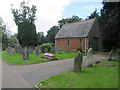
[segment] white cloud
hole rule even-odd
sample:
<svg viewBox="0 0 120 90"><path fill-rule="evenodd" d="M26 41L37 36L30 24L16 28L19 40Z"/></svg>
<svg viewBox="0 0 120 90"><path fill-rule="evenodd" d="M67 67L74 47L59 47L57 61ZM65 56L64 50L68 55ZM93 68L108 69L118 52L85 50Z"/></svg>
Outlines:
<svg viewBox="0 0 120 90"><path fill-rule="evenodd" d="M35 22L37 31L43 31L46 35L46 31L48 31L53 25L57 25L57 21L61 19L62 18L62 14L64 11L65 7L71 3L71 0L29 0L31 2L28 4L32 5L36 5L37 7L37 11L36 15L37 19ZM12 33L16 33L17 31L17 26L16 26L14 21L13 20L13 16L11 12L11 4L13 4L13 7L18 8L19 8L20 3L24 0L22 0L2 0L0 4L0 15L3 19L6 24L7 22L7 29L11 30ZM25 0L25 1L29 1L27 0Z"/></svg>
<svg viewBox="0 0 120 90"><path fill-rule="evenodd" d="M94 10L102 7L102 5L87 5L82 8L85 8L91 10L92 13Z"/></svg>

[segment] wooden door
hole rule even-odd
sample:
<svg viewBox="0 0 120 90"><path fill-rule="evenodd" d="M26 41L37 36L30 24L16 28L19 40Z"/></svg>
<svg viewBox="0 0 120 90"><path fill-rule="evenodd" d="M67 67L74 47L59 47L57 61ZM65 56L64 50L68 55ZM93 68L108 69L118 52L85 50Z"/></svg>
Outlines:
<svg viewBox="0 0 120 90"><path fill-rule="evenodd" d="M93 49L94 51L98 51L98 37L93 37Z"/></svg>

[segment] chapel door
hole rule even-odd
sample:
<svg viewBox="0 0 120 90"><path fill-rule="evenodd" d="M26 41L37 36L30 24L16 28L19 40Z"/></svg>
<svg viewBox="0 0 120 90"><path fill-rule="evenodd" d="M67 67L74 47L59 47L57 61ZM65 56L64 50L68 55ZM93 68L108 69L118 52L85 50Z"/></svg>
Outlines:
<svg viewBox="0 0 120 90"><path fill-rule="evenodd" d="M93 49L94 51L98 51L98 37L93 37Z"/></svg>

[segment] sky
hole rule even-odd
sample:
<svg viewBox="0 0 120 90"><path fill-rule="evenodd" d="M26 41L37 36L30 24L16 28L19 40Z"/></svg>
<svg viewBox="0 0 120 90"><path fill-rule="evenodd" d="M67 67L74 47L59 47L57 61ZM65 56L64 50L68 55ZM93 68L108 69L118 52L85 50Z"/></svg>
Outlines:
<svg viewBox="0 0 120 90"><path fill-rule="evenodd" d="M100 0L24 0L26 2L30 1L29 2L30 7L32 5L36 5L37 7L36 18L37 18L35 22L36 27L36 31L39 32L43 31L46 36L48 29L49 31L51 27L55 25L58 25L58 21L64 18L69 18L73 16L74 15L76 15L84 19L92 13L96 8L99 13L100 10L103 6L101 2L103 2ZM17 27L13 19L13 16L11 12L11 4L13 4L13 7L19 9L20 5L20 4L23 0L1 0L0 7L0 18L1 16L6 26L6 29L10 31L12 35L15 33L17 33Z"/></svg>

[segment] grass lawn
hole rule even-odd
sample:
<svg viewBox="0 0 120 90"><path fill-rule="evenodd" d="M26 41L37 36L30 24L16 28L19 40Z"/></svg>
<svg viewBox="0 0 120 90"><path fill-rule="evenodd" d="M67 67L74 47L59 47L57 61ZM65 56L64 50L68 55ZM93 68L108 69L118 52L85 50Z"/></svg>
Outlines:
<svg viewBox="0 0 120 90"><path fill-rule="evenodd" d="M82 71L78 73L73 73L73 71L69 71L53 76L45 80L44 80L37 85L37 87L41 88L40 85L44 86L42 87L51 88L118 88L118 62L116 61L102 61L102 63L106 63L115 64L117 65L115 67L111 66L105 66L98 64L94 64L94 67L90 68L92 67L87 68L83 68L83 71ZM114 60L116 60L115 58Z"/></svg>
<svg viewBox="0 0 120 90"><path fill-rule="evenodd" d="M13 55L13 56L8 53L7 54L4 50L2 54L2 59L4 60L9 64L23 65L29 64L33 64L43 62L47 62L51 60L41 58L42 55L43 57L43 53L40 53L40 55L35 55L34 51L33 54L29 54L29 60L22 60L22 55L18 54L20 53L15 53L15 55ZM74 57L76 53L74 52L67 53L63 52L61 53L63 54L55 53L55 55L59 60L63 59L72 58ZM83 55L87 55L85 54L83 53Z"/></svg>

